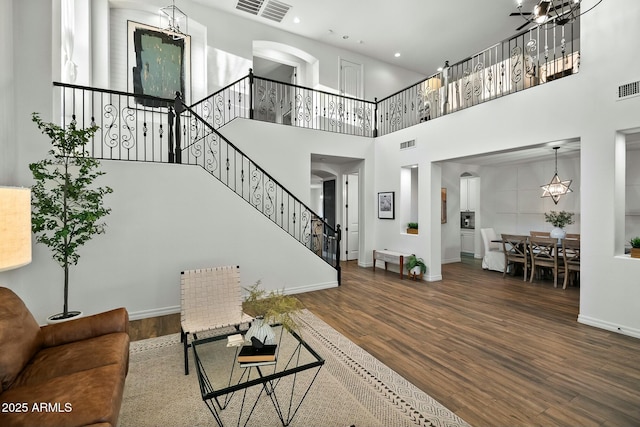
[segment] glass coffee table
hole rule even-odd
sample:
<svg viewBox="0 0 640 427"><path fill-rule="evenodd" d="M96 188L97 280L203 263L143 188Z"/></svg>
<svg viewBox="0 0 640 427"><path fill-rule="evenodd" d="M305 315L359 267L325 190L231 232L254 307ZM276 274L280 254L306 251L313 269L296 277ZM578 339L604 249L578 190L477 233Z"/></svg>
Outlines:
<svg viewBox="0 0 640 427"><path fill-rule="evenodd" d="M213 337L195 340L192 344L197 374L202 398L220 427L224 427L224 421L237 416L237 426L246 425L253 414L258 419L274 415L265 413L267 408L274 409L283 426L288 426L308 394L325 361L297 333L288 331L279 325L272 326L276 335L274 343L278 345L275 362L241 364L236 361L241 346L227 347L227 337L239 333L233 332ZM266 404L264 400L272 402Z"/></svg>

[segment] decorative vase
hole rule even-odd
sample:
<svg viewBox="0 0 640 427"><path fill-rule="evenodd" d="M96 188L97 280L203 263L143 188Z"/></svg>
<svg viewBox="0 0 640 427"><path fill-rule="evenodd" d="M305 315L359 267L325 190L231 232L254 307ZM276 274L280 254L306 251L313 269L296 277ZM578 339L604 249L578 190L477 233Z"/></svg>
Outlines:
<svg viewBox="0 0 640 427"><path fill-rule="evenodd" d="M49 316L47 319L47 324L54 324L61 323L72 320L77 319L83 316L83 311L69 311L66 317L61 313Z"/></svg>
<svg viewBox="0 0 640 427"><path fill-rule="evenodd" d="M550 237L558 239L558 243L561 243L561 240L565 238L566 235L566 231L562 228L558 227L554 227L551 231L550 233Z"/></svg>
<svg viewBox="0 0 640 427"><path fill-rule="evenodd" d="M640 248L633 248L632 246L630 253L631 258L640 258Z"/></svg>
<svg viewBox="0 0 640 427"><path fill-rule="evenodd" d="M264 316L257 316L252 323L250 328L247 331L245 335L245 341L250 342L252 337L255 337L265 344L275 344L275 334L271 326L265 321Z"/></svg>

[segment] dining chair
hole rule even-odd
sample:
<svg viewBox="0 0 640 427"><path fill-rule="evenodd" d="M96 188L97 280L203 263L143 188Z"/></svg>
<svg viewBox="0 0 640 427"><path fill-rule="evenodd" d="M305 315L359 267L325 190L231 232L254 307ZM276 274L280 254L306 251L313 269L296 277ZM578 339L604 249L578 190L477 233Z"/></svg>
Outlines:
<svg viewBox="0 0 640 427"><path fill-rule="evenodd" d="M502 243L505 260L505 268L503 272L503 277L505 277L509 265L513 265L522 264L524 271L524 281L526 281L529 264L528 243L529 236L523 235L502 234Z"/></svg>
<svg viewBox="0 0 640 427"><path fill-rule="evenodd" d="M197 334L201 332L215 330L232 326L239 331L241 325L249 323L254 319L242 311L242 299L239 266L223 266L219 267L182 271L181 276L181 342L183 343L185 370L185 375L189 374L188 363L188 347L192 346L188 342L189 333L193 336L193 340L197 339Z"/></svg>
<svg viewBox="0 0 640 427"><path fill-rule="evenodd" d="M565 238L568 239L580 239L580 234L572 233L566 233Z"/></svg>
<svg viewBox="0 0 640 427"><path fill-rule="evenodd" d="M531 237L529 240L529 250L531 258L531 273L530 282L532 282L535 274L539 268L547 268L551 269L554 281L554 287L557 287L557 281L560 270L564 270L564 264L560 265L558 261L558 238L542 237Z"/></svg>
<svg viewBox="0 0 640 427"><path fill-rule="evenodd" d="M550 232L538 231L530 231L530 236L533 237L550 237Z"/></svg>
<svg viewBox="0 0 640 427"><path fill-rule="evenodd" d="M484 254L482 262L482 268L495 271L504 272L505 266L505 258L499 242L498 244L498 236L493 228L483 228L481 230L480 229L484 247Z"/></svg>
<svg viewBox="0 0 640 427"><path fill-rule="evenodd" d="M569 280L569 276L575 277L579 276L580 270L580 239L572 239L566 238L562 240L562 255L565 271L565 275L563 283L563 289L565 289Z"/></svg>

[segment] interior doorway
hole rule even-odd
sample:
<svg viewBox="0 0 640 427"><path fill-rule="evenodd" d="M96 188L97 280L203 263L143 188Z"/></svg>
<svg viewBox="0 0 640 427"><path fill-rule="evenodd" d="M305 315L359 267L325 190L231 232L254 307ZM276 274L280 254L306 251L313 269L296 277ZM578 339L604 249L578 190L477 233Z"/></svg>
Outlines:
<svg viewBox="0 0 640 427"><path fill-rule="evenodd" d="M344 239L345 257L346 261L353 260L357 260L359 256L359 178L357 173L345 174L343 179L344 185L344 217L345 226L343 232Z"/></svg>
<svg viewBox="0 0 640 427"><path fill-rule="evenodd" d="M324 218L328 225L335 228L336 220L336 179L329 180L323 181L323 212ZM326 231L328 236L332 236L334 235L333 231L330 229Z"/></svg>
<svg viewBox="0 0 640 427"><path fill-rule="evenodd" d="M363 65L340 58L340 76L339 87L341 95L362 99L364 98L363 71Z"/></svg>

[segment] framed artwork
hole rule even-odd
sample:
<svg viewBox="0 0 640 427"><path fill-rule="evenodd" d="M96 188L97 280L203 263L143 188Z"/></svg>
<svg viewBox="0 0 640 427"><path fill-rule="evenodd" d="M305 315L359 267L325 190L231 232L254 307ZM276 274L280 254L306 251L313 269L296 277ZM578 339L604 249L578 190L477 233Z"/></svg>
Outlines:
<svg viewBox="0 0 640 427"><path fill-rule="evenodd" d="M378 219L395 219L395 207L394 192L378 192Z"/></svg>
<svg viewBox="0 0 640 427"><path fill-rule="evenodd" d="M127 67L128 91L138 95L146 95L173 100L177 91L181 93L185 102L189 105L191 94L191 45L190 35L176 40L171 34L155 27L131 21L128 21L128 52ZM136 103L151 107L163 106L154 101L141 97L136 99Z"/></svg>
<svg viewBox="0 0 640 427"><path fill-rule="evenodd" d="M441 223L443 224L447 223L447 189L445 188L441 188Z"/></svg>

